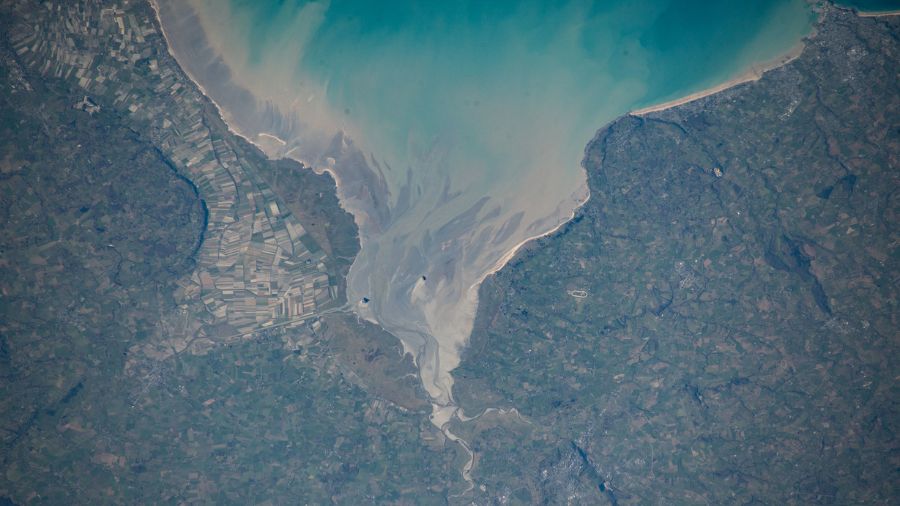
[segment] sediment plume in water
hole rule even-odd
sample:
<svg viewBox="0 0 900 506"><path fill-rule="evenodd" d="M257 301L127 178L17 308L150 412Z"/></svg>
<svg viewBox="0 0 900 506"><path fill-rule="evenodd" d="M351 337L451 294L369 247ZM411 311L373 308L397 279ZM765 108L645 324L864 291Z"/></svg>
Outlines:
<svg viewBox="0 0 900 506"><path fill-rule="evenodd" d="M435 404L434 422L440 426L453 415L452 374L473 325L479 282L502 265L524 241L559 227L588 196L580 163L583 150L597 128L631 109L673 99L730 79L757 62L771 60L794 46L810 27L810 12L803 0L766 0L715 5L697 1L443 2L350 2L155 0L170 47L181 65L217 104L230 127L262 148L270 157L290 157L335 175L343 205L354 214L360 229L362 248L348 276L348 293L357 313L395 334L415 357L423 384Z"/></svg>

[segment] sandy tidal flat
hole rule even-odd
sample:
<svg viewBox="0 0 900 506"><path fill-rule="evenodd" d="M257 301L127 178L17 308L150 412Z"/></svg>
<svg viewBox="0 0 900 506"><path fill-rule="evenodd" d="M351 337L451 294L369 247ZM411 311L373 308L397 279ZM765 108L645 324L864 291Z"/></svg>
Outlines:
<svg viewBox="0 0 900 506"><path fill-rule="evenodd" d="M416 358L423 384L435 403L437 425L452 416L452 374L472 327L480 281L505 263L523 242L557 228L587 196L581 161L583 150L597 128L627 111L706 88L742 74L756 62L772 60L794 46L810 27L810 14L803 0L775 0L710 7L703 2L663 0L636 2L460 2L408 5L398 1L373 6L364 2L241 2L156 0L158 12L170 46L180 64L217 104L230 127L264 149L270 157L292 157L315 169L334 173L343 205L356 216L363 247L350 272L347 289L358 313L392 332Z"/></svg>

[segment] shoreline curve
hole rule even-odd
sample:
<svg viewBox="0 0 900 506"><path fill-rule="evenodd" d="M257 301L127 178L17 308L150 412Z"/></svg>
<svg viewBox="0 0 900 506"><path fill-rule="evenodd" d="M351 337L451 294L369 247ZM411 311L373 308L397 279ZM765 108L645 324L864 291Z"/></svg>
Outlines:
<svg viewBox="0 0 900 506"><path fill-rule="evenodd" d="M628 114L634 116L642 116L654 112L658 112L685 104L713 95L717 94L739 85L757 81L762 78L764 74L788 64L800 56L805 48L805 40L815 35L815 30L782 55L772 60L755 64L739 75L724 82L705 89L676 99L630 111Z"/></svg>

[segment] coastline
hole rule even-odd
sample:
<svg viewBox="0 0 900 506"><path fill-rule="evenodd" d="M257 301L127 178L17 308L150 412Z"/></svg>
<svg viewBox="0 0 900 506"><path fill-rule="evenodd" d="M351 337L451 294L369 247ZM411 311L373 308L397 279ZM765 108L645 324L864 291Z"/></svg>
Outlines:
<svg viewBox="0 0 900 506"><path fill-rule="evenodd" d="M568 213L562 215L557 223L546 231L534 234L522 240L509 249L488 269L481 274L467 289L469 301L474 315L478 312L480 288L489 277L497 274L530 243L555 234L571 222L591 199L592 194L587 183L587 171L582 160L581 169L584 175L583 186L562 204L573 204ZM642 115L660 111L685 104L726 90L737 85L758 80L767 72L787 64L799 57L806 46L802 41L776 59L754 65L737 77L701 91L660 104L631 111L625 115ZM469 456L463 467L462 474L469 487L466 492L473 487L471 472L475 464L475 458L468 442L450 431L449 422L454 418L464 422L473 418L466 417L453 397L453 379L451 370L447 372L450 379L446 395L450 402L443 405L438 398L430 397L433 412L429 419L449 440L458 443ZM334 168L310 163L289 156L282 151L280 158L287 158L299 162L305 168L319 174L327 172L333 180L340 207L352 215L358 230L358 238L361 249L366 238L362 232L367 215L360 209L353 209L345 192L346 187ZM196 77L184 66L179 63L180 69L215 109L228 131L266 154L268 151L259 141L263 137L284 147L288 143L274 134L260 133L255 141L236 130L222 106L216 102ZM166 50L175 61L179 61L171 43L170 36L162 21L158 0L148 0L166 45ZM364 317L355 310L353 304L348 301L348 311L394 335L378 321ZM420 360L412 350L407 348L407 342L395 335L407 353L411 354L415 361ZM470 328L466 339L454 353L459 354L464 346L468 345L473 329ZM421 367L417 367L420 383L425 383ZM350 285L346 277L343 282Z"/></svg>
<svg viewBox="0 0 900 506"><path fill-rule="evenodd" d="M258 149L265 156L271 158L263 145L240 132L231 123L225 110L191 72L180 63L171 43L171 37L162 21L158 0L147 0L153 11L168 53L177 62L180 69L213 107L228 131ZM333 178L340 207L352 216L357 227L360 250L364 246L365 236L362 232L364 224L365 212L347 205L349 199L344 193L344 186L341 178L333 167L324 167L291 157L290 159L299 163L305 168L318 174L327 173ZM429 398L434 413L429 417L432 424L453 441L458 441L465 450L471 453L465 441L449 432L448 422L455 414L458 408L452 400L452 390L445 393L451 401L448 405L440 404L436 398ZM358 313L348 301L348 309L359 318L372 324L394 336L401 344L406 352L418 362L417 353L409 347L407 342L394 334L378 321ZM477 297L477 288L486 277L501 268L529 239L519 244L503 258L503 263L481 277L479 281L473 285ZM271 139L281 145L286 145L284 140L275 135L264 133L259 135ZM571 218L564 220L547 234L551 233L570 220ZM420 382L425 383L421 369L417 367ZM350 284L346 277L344 283ZM283 155L279 159L289 158Z"/></svg>
<svg viewBox="0 0 900 506"><path fill-rule="evenodd" d="M257 139L252 139L235 128L225 110L212 96L191 71L179 63L180 69L215 109L228 131L258 149L266 156L273 159L286 158L299 162L305 168L319 174L327 172L334 181L341 208L352 215L359 231L360 248L366 239L362 231L366 216L364 211L348 206L348 199L344 193L345 187L337 172L331 167L323 166L285 155L275 157L269 155L270 151L260 142L262 137L284 147L287 142L276 135L268 133L260 133ZM583 186L570 196L567 202L575 202L569 212L561 216L553 227L543 232L535 234L521 241L507 251L467 289L473 313L477 311L478 291L485 279L499 271L529 243L535 240L551 235L559 230L573 219L580 208L588 202L590 195L585 176ZM432 398L435 413L431 418L434 425L443 430L447 422L455 415L458 408L452 398L452 391L447 391L450 404L443 404ZM147 0L153 11L168 53L177 63L179 59L173 48L170 34L163 23L158 0ZM357 314L361 318L390 333L381 323L373 319ZM408 348L406 342L398 337L406 352L416 358L414 351ZM356 313L351 304L349 311Z"/></svg>
<svg viewBox="0 0 900 506"><path fill-rule="evenodd" d="M640 116L661 111L689 103L727 90L731 88L745 83L758 81L765 73L788 64L800 56L805 48L805 43L801 41L784 54L774 59L751 66L748 70L736 77L714 86L685 96L658 104L630 111L627 115ZM814 29L807 37L815 36Z"/></svg>
<svg viewBox="0 0 900 506"><path fill-rule="evenodd" d="M262 147L234 129L227 120L223 109L210 95L200 82L184 66L180 64L177 56L172 48L170 37L161 18L159 5L156 0L147 0L153 11L168 53L178 65L179 68L197 88L200 92L212 105L230 133L243 139L256 147L262 151Z"/></svg>
<svg viewBox="0 0 900 506"><path fill-rule="evenodd" d="M800 56L805 48L805 40L816 35L815 26L812 31L801 41L786 53L772 60L754 65L748 70L736 77L714 86L685 96L658 104L630 111L627 115L640 116L669 109L695 101L727 90L731 88L745 83L758 81L764 74L788 64ZM851 11L859 17L877 17L900 16L900 9L885 11L860 11L852 8L832 5L831 7Z"/></svg>
<svg viewBox="0 0 900 506"><path fill-rule="evenodd" d="M563 220L553 228L543 233L536 234L523 240L517 244L505 254L487 271L474 283L470 286L469 290L474 290L475 296L475 303L477 307L477 293L479 288L488 277L495 274L499 271L517 255L520 250L530 242L546 237L555 233L575 218L579 209L583 207L591 198L590 190L587 186L587 178L586 170L582 165L582 169L585 173L585 185L583 189L585 194L582 198L578 199L569 216Z"/></svg>
<svg viewBox="0 0 900 506"><path fill-rule="evenodd" d="M480 287L486 279L500 271L530 243L555 233L571 222L578 212L591 198L591 193L587 185L586 171L582 165L582 169L585 173L583 186L563 204L573 203L568 213L562 212L558 223L544 232L537 233L519 242L509 249L467 288L469 303L474 315L477 311ZM699 92L657 105L639 109L628 114L641 115L666 109L687 103L725 90L742 83L758 80L765 72L789 63L803 52L804 46L802 41L783 55L773 60L755 65L738 77ZM329 173L335 183L336 191L341 208L352 215L359 232L360 249L364 247L365 236L362 232L367 216L365 212L348 204L347 189L334 168L306 162L297 158L287 156L283 153L277 158L288 158L299 162L305 167L316 173ZM213 106L229 132L245 140L265 154L269 151L260 142L261 137L283 146L287 143L276 135L262 133L254 140L236 130L225 111L211 96L194 75L184 66L178 64L182 71ZM449 392L445 392L451 402L447 405L434 403L437 415L431 419L440 428L454 415L457 408L452 395L452 375ZM171 38L162 21L158 0L148 0L155 15L168 52L175 61L179 61L171 43ZM362 318L375 324L386 331L391 332L374 319ZM418 359L407 346L406 342L398 337L405 349ZM468 337L461 345L465 346L468 342ZM358 314L351 304L351 311ZM471 328L468 333L471 337ZM420 368L419 375L422 380Z"/></svg>
<svg viewBox="0 0 900 506"><path fill-rule="evenodd" d="M211 95L191 72L181 64L172 47L171 41L161 17L160 10L157 0L147 0L154 13L155 18L168 53L178 65L179 69L183 72L205 98L212 105L228 132L242 139L259 150L264 156L269 157L264 146L235 129L232 125L220 104L215 101ZM286 156L282 156L278 159L287 159L297 162L305 168L317 174L327 173L334 181L340 207L354 218L357 228L361 228L358 214L346 205L347 199L342 196L342 181L336 171L329 167L319 167L300 159ZM285 141L275 135L264 133L259 135L269 138L282 145L286 145ZM359 234L360 248L362 247L362 234Z"/></svg>
<svg viewBox="0 0 900 506"><path fill-rule="evenodd" d="M877 17L892 16L896 16L900 15L900 9L895 10L879 11L856 11L856 14L860 17Z"/></svg>

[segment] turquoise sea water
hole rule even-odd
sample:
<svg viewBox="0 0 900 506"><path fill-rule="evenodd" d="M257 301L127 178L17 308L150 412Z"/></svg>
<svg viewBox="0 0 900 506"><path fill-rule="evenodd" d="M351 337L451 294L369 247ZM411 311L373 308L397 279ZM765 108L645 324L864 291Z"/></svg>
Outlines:
<svg viewBox="0 0 900 506"><path fill-rule="evenodd" d="M363 245L347 281L352 300L370 299L356 308L361 316L377 321L400 338L417 359L424 385L439 406L451 405L452 370L471 329L477 284L521 241L548 231L568 217L584 192L584 174L580 164L584 148L598 129L624 112L677 98L718 84L789 50L809 31L813 16L805 0L701 1L697 0L409 1L191 0L192 13L184 13L178 2L171 2L168 29L179 59L221 107L234 129L272 148L269 154L294 156L314 166L331 168L342 180L344 204L358 216ZM363 156L345 156L334 146L351 146ZM370 170L372 178L357 177Z"/></svg>
<svg viewBox="0 0 900 506"><path fill-rule="evenodd" d="M462 148L449 151L448 166L478 160L493 167L472 182L489 183L517 172L502 161L534 157L545 142L566 143L564 159L546 161L577 165L584 145L603 121L632 108L678 97L728 78L754 62L773 58L794 44L808 28L809 14L802 0L769 0L713 2L692 0L516 1L334 1L321 3L292 0L231 0L229 37L238 37L248 50L248 68L266 72L272 56L303 40L296 61L280 61L285 66L295 65L297 79L327 84L327 103L343 127L351 126L380 160L394 167L412 165L436 139Z"/></svg>

